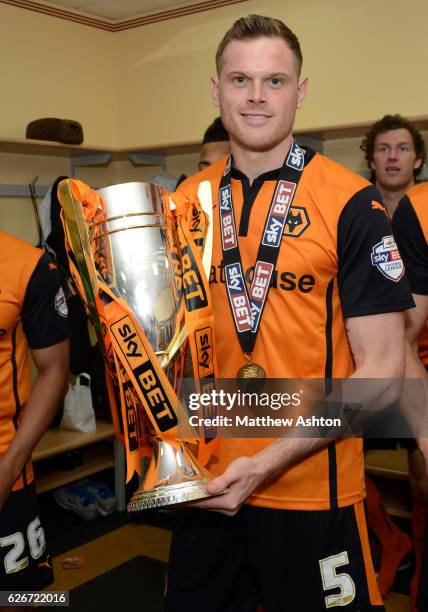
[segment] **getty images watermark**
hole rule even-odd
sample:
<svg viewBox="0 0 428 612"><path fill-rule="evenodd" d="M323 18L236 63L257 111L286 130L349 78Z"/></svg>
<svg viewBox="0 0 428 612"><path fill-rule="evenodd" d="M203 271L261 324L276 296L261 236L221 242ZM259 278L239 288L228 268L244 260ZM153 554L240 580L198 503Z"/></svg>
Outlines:
<svg viewBox="0 0 428 612"><path fill-rule="evenodd" d="M238 390L234 392L213 389L208 393L191 393L188 402L188 410L200 412L204 408L222 409L229 413L235 409L235 413L231 416L220 414L211 414L215 411L202 415L189 414L189 424L193 427L199 428L226 427L291 427L295 426L312 427L341 427L341 419L312 415L308 416L298 415L294 417L289 416L273 417L268 414L256 415L236 412L238 408L267 408L278 412L283 408L298 407L302 406L302 398L304 391L292 393L293 394L283 392L261 393L242 392Z"/></svg>
<svg viewBox="0 0 428 612"><path fill-rule="evenodd" d="M184 438L193 436L218 437L263 437L272 438L290 436L340 438L344 437L385 438L407 438L423 435L428 436L428 393L421 380L394 381L383 379L269 379L261 381L245 381L233 379L224 379L213 381L204 381L202 388L197 388L194 379L183 379L180 400L187 410L187 420L179 425L179 435ZM410 400L405 402L405 410L397 402L386 407L381 397L397 384L401 385L401 391Z"/></svg>

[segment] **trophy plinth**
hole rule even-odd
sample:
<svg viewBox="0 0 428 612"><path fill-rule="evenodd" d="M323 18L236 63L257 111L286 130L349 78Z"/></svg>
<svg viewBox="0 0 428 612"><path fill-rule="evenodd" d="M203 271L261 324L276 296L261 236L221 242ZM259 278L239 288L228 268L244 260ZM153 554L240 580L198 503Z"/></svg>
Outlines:
<svg viewBox="0 0 428 612"><path fill-rule="evenodd" d="M177 440L173 444L159 438L155 438L153 445L153 456L142 486L135 492L127 506L129 512L138 511L174 505L210 497L206 487L209 480L208 474L196 461L186 448L185 444Z"/></svg>

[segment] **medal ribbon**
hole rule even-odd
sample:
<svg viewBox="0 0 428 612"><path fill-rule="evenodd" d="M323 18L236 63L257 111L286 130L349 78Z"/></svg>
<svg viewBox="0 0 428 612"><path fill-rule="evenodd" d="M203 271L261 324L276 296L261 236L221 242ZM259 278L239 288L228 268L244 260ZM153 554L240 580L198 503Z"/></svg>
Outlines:
<svg viewBox="0 0 428 612"><path fill-rule="evenodd" d="M202 208L199 200L189 202L183 192L177 192L170 196L175 205L174 213L177 221L177 229L181 258L182 285L183 299L185 306L185 323L191 351L194 377L196 389L200 393L210 392L214 387L215 378L217 374L217 367L215 351L214 319L212 301L208 283L202 263L202 254L209 221L208 216ZM215 432L206 431L204 439L200 439L198 457L201 462L205 465L217 447L214 438Z"/></svg>
<svg viewBox="0 0 428 612"><path fill-rule="evenodd" d="M232 198L231 177L231 157L227 163L219 187L219 209L222 250L228 299L237 335L244 353L251 353L254 347L271 284L272 275L278 258L283 234L289 214L305 164L305 151L293 140L280 172L274 191L258 250L253 276L249 291L244 277Z"/></svg>

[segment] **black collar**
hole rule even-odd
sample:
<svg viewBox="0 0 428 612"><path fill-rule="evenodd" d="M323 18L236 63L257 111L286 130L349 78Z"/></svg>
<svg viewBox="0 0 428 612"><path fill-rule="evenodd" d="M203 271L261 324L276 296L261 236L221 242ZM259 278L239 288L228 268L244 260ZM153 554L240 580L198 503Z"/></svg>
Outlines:
<svg viewBox="0 0 428 612"><path fill-rule="evenodd" d="M280 172L281 168L278 168L261 174L254 179L253 183L256 182L261 183L265 181L273 180L277 180ZM239 180L250 183L248 177L242 172L236 168L232 166L231 173L231 178Z"/></svg>
<svg viewBox="0 0 428 612"><path fill-rule="evenodd" d="M265 181L275 181L279 179L281 168L278 168L261 174L254 179L251 185L247 176L242 172L233 166L233 160L232 158L231 178L241 181L244 202L241 215L238 232L239 236L247 236L248 234L251 211L255 200L262 186ZM305 167L307 166L315 155L315 152L309 148L303 147L305 150Z"/></svg>
<svg viewBox="0 0 428 612"><path fill-rule="evenodd" d="M274 181L278 180L281 167L261 174L252 181L251 185L247 176L242 172L232 166L231 173L231 178L241 182L244 202L238 230L239 236L247 236L248 232L251 212L254 202L262 186L265 181Z"/></svg>

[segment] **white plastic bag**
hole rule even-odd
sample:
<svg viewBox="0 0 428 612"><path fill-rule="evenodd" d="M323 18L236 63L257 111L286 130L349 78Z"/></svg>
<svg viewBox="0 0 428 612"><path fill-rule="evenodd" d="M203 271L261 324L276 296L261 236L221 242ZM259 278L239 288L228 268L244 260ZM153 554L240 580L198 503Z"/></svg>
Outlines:
<svg viewBox="0 0 428 612"><path fill-rule="evenodd" d="M74 385L70 385L64 399L64 406L62 419L60 424L60 428L70 430L84 432L96 431L96 424L95 415L92 403L90 384L91 379L88 373L81 373L76 377L76 381ZM81 384L83 379L87 379L87 384Z"/></svg>

